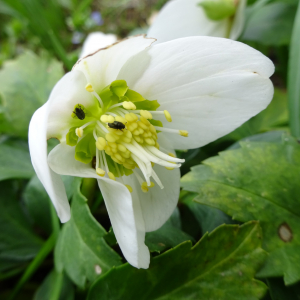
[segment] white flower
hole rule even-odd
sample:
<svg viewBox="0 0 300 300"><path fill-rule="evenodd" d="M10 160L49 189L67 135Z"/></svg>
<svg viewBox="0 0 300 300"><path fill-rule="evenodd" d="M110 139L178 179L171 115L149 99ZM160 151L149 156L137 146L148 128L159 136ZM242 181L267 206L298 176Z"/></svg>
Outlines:
<svg viewBox="0 0 300 300"><path fill-rule="evenodd" d="M235 40L238 38L242 31L244 26L246 0L237 0L238 4L235 15L233 17L227 18L217 21L212 20L208 18L202 6L198 5L205 0L171 0L162 9L149 29L148 34L147 32L148 37L155 37L159 43L168 41L174 39L191 36L208 36L229 38Z"/></svg>
<svg viewBox="0 0 300 300"><path fill-rule="evenodd" d="M85 40L79 57L81 58L87 56L87 55L96 51L101 48L104 48L116 42L117 40L117 36L113 34L107 34L100 32L93 32L89 34Z"/></svg>
<svg viewBox="0 0 300 300"><path fill-rule="evenodd" d="M70 73L66 74L55 86L46 104L36 111L31 121L29 131L29 143L32 162L38 176L48 193L62 222L68 221L70 217L70 210L64 187L59 174L97 178L117 240L124 255L128 262L138 268L148 268L150 256L148 249L144 244L145 232L156 230L164 224L175 208L178 200L180 175L178 166L184 161L175 157L174 149L188 149L202 146L228 133L265 108L273 97L273 87L269 77L275 71L271 61L259 52L241 43L225 39L206 37L191 37L151 46L154 40L139 36L125 40L80 60ZM57 137L61 143L54 148L47 157L47 147L46 138Z"/></svg>

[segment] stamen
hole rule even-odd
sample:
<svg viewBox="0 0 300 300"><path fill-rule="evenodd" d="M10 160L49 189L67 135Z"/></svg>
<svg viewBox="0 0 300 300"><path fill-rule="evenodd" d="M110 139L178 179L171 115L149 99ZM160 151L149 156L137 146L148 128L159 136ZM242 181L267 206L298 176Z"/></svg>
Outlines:
<svg viewBox="0 0 300 300"><path fill-rule="evenodd" d="M153 118L151 113L149 111L145 110L141 110L140 113L140 115L146 119L152 119Z"/></svg>
<svg viewBox="0 0 300 300"><path fill-rule="evenodd" d="M128 110L135 110L136 108L136 107L133 102L129 101L124 101L123 103L123 107Z"/></svg>
<svg viewBox="0 0 300 300"><path fill-rule="evenodd" d="M99 96L94 90L91 83L88 83L85 87L86 90L94 95L97 99L99 102L101 110L103 106L103 103L100 97Z"/></svg>
<svg viewBox="0 0 300 300"><path fill-rule="evenodd" d="M153 146L146 146L146 148L150 150L153 154L162 159L173 162L177 162L184 163L185 161L185 159L181 159L177 158L171 153L168 155L162 152L155 147Z"/></svg>
<svg viewBox="0 0 300 300"><path fill-rule="evenodd" d="M170 113L166 110L164 110L164 114L166 119L168 122L172 122L172 119Z"/></svg>
<svg viewBox="0 0 300 300"><path fill-rule="evenodd" d="M154 126L155 129L162 132L173 133L175 133L185 137L188 137L188 131L184 130L179 130L167 128L164 127Z"/></svg>
<svg viewBox="0 0 300 300"><path fill-rule="evenodd" d="M107 123L112 123L116 120L115 119L112 115L102 115L100 119L102 121L100 122Z"/></svg>
<svg viewBox="0 0 300 300"><path fill-rule="evenodd" d="M76 128L75 132L76 134L79 138L83 136L83 129L90 125L91 124L95 122L96 121L91 121L78 128Z"/></svg>
<svg viewBox="0 0 300 300"><path fill-rule="evenodd" d="M123 102L119 103L113 105L109 107L109 110L114 109L112 108L118 107L123 105Z"/></svg>
<svg viewBox="0 0 300 300"><path fill-rule="evenodd" d="M83 135L83 130L80 126L80 128L76 128L75 132L78 137L81 138Z"/></svg>
<svg viewBox="0 0 300 300"><path fill-rule="evenodd" d="M125 185L129 191L131 194L133 190L133 189L130 185L125 184Z"/></svg>
<svg viewBox="0 0 300 300"><path fill-rule="evenodd" d="M133 140L132 142L135 147L139 150L151 161L160 165L167 167L174 167L178 168L182 165L180 164L173 165L173 164L158 158L159 157L154 156L147 148L144 148L138 144L138 143ZM130 148L129 150L131 151Z"/></svg>
<svg viewBox="0 0 300 300"><path fill-rule="evenodd" d="M108 177L113 180L116 181L116 179L113 173L112 172L108 172Z"/></svg>
<svg viewBox="0 0 300 300"><path fill-rule="evenodd" d="M94 92L94 90L91 84L92 83L88 83L85 87L85 89L89 92Z"/></svg>
<svg viewBox="0 0 300 300"><path fill-rule="evenodd" d="M104 177L106 172L102 169L101 168L97 168L96 171L97 175L100 175L98 176Z"/></svg>
<svg viewBox="0 0 300 300"><path fill-rule="evenodd" d="M162 190L164 187L158 176L154 170L152 168L152 176L153 178Z"/></svg>
<svg viewBox="0 0 300 300"><path fill-rule="evenodd" d="M106 152L101 151L104 163L105 168L107 173L109 173L109 170L106 158L105 153Z"/></svg>
<svg viewBox="0 0 300 300"><path fill-rule="evenodd" d="M98 137L96 141L96 146L98 150L104 150L107 144L106 145L106 140L102 137Z"/></svg>
<svg viewBox="0 0 300 300"><path fill-rule="evenodd" d="M150 186L150 177L147 172L146 166L145 165L136 155L132 154L131 155L132 159L136 162L144 176L148 185ZM150 175L152 173L152 169L151 171Z"/></svg>
<svg viewBox="0 0 300 300"><path fill-rule="evenodd" d="M100 121L97 121L97 124L104 133L108 133L108 129L106 128L105 127Z"/></svg>

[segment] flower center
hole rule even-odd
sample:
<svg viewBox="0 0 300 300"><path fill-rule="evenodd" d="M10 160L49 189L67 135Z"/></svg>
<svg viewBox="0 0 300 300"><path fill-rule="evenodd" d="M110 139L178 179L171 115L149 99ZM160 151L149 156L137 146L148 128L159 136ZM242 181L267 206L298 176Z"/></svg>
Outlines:
<svg viewBox="0 0 300 300"><path fill-rule="evenodd" d="M83 126L77 127L71 127L66 136L66 141L68 145L75 146L75 159L84 163L90 163L94 160L94 167L98 176L106 176L115 181L117 176L123 182L122 176L127 175L134 174L141 186L142 191L146 192L155 185L151 181L151 177L163 189L162 183L153 169L153 164L158 164L170 170L180 167L184 160L176 158L172 153L167 154L160 150L160 147L157 141L159 132L177 133L183 136L188 136L188 131L164 128L162 122L153 118L153 116L164 115L167 120L171 123L172 119L169 111L156 111L160 104L155 100L146 100L138 93L128 88L126 81L122 80L116 80L97 94L94 90L91 84L87 84L86 90L92 93L98 101L96 109L87 109L81 104L76 105L72 113L72 117L81 121ZM126 185L130 192L132 192L132 187ZM143 174L144 180L142 178L137 169Z"/></svg>

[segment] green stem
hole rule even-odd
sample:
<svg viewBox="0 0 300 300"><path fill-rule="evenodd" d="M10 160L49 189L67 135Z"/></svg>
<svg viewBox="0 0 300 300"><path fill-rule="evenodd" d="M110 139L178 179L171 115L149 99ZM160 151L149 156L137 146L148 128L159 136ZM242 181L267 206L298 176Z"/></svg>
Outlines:
<svg viewBox="0 0 300 300"><path fill-rule="evenodd" d="M55 233L52 233L48 240L44 243L42 247L36 256L26 269L20 280L18 282L8 300L13 300L17 295L20 290L23 286L32 276L42 263L49 254L53 249L55 245L56 239Z"/></svg>
<svg viewBox="0 0 300 300"><path fill-rule="evenodd" d="M58 272L53 286L52 287L52 292L49 300L59 300L59 299L61 292L63 284L63 272L60 272L59 274Z"/></svg>
<svg viewBox="0 0 300 300"><path fill-rule="evenodd" d="M298 7L294 23L291 41L290 48L290 53L288 67L288 92L289 110L290 126L292 135L298 138L300 137L300 38L299 40L300 32L300 0L298 6Z"/></svg>

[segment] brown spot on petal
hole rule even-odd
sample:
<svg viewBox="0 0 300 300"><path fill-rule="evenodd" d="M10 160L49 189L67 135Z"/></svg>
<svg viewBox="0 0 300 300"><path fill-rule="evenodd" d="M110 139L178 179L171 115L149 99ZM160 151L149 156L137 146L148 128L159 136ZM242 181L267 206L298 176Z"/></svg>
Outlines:
<svg viewBox="0 0 300 300"><path fill-rule="evenodd" d="M293 234L291 229L287 223L283 223L279 226L278 230L278 234L281 240L285 242L290 242L293 238Z"/></svg>

